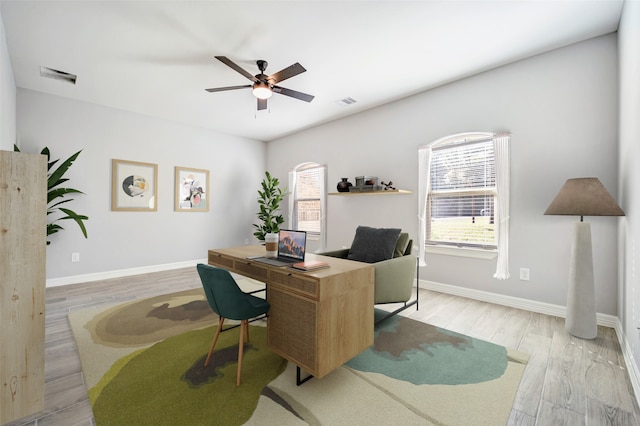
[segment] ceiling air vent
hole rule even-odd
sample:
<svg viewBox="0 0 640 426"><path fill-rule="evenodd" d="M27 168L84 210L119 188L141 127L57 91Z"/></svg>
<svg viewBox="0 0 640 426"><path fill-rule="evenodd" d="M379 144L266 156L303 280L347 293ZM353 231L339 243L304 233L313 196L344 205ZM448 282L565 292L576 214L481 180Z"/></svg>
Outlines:
<svg viewBox="0 0 640 426"><path fill-rule="evenodd" d="M46 67L40 66L40 75L43 77L59 80L65 81L75 85L76 83L77 75L61 71Z"/></svg>
<svg viewBox="0 0 640 426"><path fill-rule="evenodd" d="M351 105L357 102L356 100L350 97L346 97L346 98L336 101L337 104L341 106L346 106Z"/></svg>

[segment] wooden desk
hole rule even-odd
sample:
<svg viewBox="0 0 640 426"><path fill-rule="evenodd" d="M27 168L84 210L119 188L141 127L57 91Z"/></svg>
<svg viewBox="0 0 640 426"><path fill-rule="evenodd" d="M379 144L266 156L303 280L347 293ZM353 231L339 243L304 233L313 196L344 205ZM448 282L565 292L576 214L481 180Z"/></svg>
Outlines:
<svg viewBox="0 0 640 426"><path fill-rule="evenodd" d="M311 254L307 254L306 260L322 260L330 263L330 268L309 272L299 272L287 267L275 267L247 259L248 256L265 255L265 246L244 246L235 248L208 250L208 263L262 282L267 283L267 299L271 306L268 317L267 344L269 348L319 379L334 370L373 344L374 334L374 266L369 264Z"/></svg>

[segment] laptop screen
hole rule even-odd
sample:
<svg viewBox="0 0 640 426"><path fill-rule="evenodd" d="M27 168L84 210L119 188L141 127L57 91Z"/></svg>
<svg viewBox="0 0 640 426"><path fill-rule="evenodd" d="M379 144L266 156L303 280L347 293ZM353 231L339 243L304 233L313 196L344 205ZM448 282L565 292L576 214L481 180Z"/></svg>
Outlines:
<svg viewBox="0 0 640 426"><path fill-rule="evenodd" d="M278 257L280 257L302 261L304 262L306 246L306 231L288 230L279 230Z"/></svg>

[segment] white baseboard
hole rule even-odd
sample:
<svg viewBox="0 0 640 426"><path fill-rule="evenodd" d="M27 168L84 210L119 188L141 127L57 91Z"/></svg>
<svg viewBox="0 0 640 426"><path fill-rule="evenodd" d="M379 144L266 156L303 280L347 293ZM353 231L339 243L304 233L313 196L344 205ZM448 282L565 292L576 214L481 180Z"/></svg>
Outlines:
<svg viewBox="0 0 640 426"><path fill-rule="evenodd" d="M178 262L168 264L152 265L141 267L118 270L95 273L56 278L46 280L46 287L52 287L89 282L122 277L169 270L194 267L199 263L207 263L206 259Z"/></svg>
<svg viewBox="0 0 640 426"><path fill-rule="evenodd" d="M526 310L543 314L566 318L566 307L557 305L493 293L451 285L425 280L420 280L420 287L426 289L459 296L520 309ZM617 317L610 315L598 313L597 318L598 325L615 328L618 321Z"/></svg>
<svg viewBox="0 0 640 426"><path fill-rule="evenodd" d="M624 332L620 321L618 321L615 328L616 333L619 340L630 379L638 404L640 404L640 372L634 358L631 348Z"/></svg>
<svg viewBox="0 0 640 426"><path fill-rule="evenodd" d="M420 280L420 287L430 290L506 306L554 316L566 318L566 307L503 295L471 289L425 280ZM623 331L619 318L615 316L597 313L597 324L615 329L620 344L629 376L637 401L640 405L640 372L634 359L633 354Z"/></svg>

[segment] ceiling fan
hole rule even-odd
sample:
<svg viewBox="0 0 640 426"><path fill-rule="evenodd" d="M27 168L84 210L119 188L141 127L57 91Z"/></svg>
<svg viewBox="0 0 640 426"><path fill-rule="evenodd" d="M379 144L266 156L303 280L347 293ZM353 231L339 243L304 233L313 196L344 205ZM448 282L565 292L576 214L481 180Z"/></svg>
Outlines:
<svg viewBox="0 0 640 426"><path fill-rule="evenodd" d="M232 90L248 88L252 88L253 93L257 100L257 109L262 110L267 109L267 100L271 97L274 92L307 102L311 102L315 96L282 87L277 86L278 83L292 77L307 71L300 63L296 63L269 76L265 75L264 72L269 64L265 60L258 60L256 62L260 73L254 76L245 70L225 56L215 56L215 58L247 78L253 82L253 84L204 89L209 92L215 92Z"/></svg>

